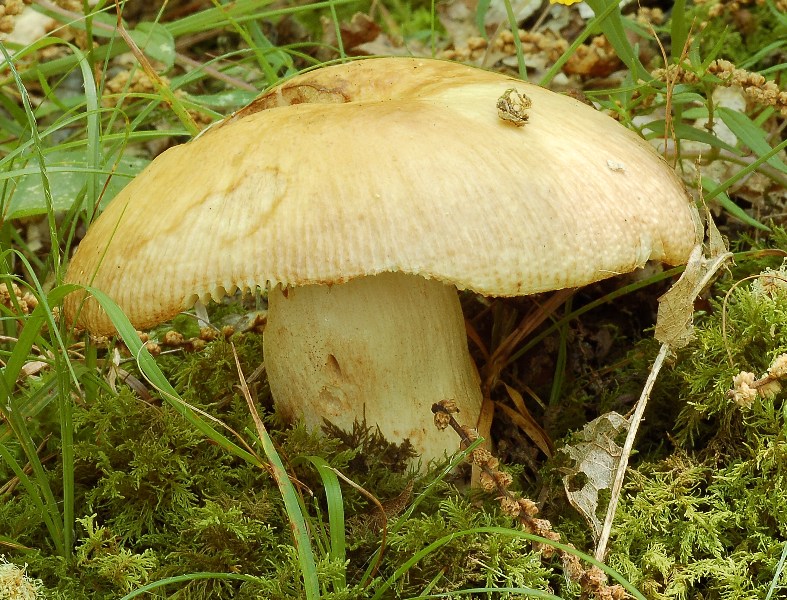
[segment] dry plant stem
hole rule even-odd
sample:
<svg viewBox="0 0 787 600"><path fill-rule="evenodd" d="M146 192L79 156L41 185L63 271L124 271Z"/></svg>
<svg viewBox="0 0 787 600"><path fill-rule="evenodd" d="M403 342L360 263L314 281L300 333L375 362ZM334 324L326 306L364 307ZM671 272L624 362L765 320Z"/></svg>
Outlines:
<svg viewBox="0 0 787 600"><path fill-rule="evenodd" d="M484 386L491 390L499 374L506 365L511 354L521 341L549 317L562 304L576 291L572 287L554 292L543 304L538 305L536 309L527 314L516 329L493 352L488 364L484 368Z"/></svg>
<svg viewBox="0 0 787 600"><path fill-rule="evenodd" d="M605 555L613 521L620 495L628 461L640 422L653 386L668 352L686 346L692 337L692 326L693 304L703 289L707 287L719 271L732 256L708 213L705 225L705 245L699 239L689 258L686 269L681 277L665 295L661 296L655 336L662 344L635 409L621 455L611 492L610 501L596 551L596 560L603 561ZM670 321L677 321L677 327ZM708 256L704 255L707 248Z"/></svg>
<svg viewBox="0 0 787 600"><path fill-rule="evenodd" d="M234 343L230 341L230 344L239 378L239 386L246 402L253 420L259 436L263 439L266 428L260 416L253 399L241 366L239 357ZM230 431L234 433L243 444L246 449L259 461L258 465L269 473L278 484L280 477L287 477L287 473L281 474L270 461L263 459L242 437L229 427L225 425ZM294 477L291 481L295 482Z"/></svg>
<svg viewBox="0 0 787 600"><path fill-rule="evenodd" d="M158 93L161 94L162 98L173 110L186 128L193 136L199 132L199 128L192 117L187 111L180 109L175 101L174 94L167 83L164 82L150 63L146 56L134 41L123 25L122 16L122 10L119 0L115 0L116 11L117 15L116 29L156 88Z"/></svg>
<svg viewBox="0 0 787 600"><path fill-rule="evenodd" d="M3 495L12 493L20 483L19 477L13 476L4 484L0 488L0 495ZM51 454L43 456L41 454L49 441L51 435L47 435L39 445L37 448L37 453L42 464L43 464L51 460L57 456L56 454ZM22 470L26 475L30 475L33 471L32 464L28 462L23 466ZM6 419L0 419L0 421L4 421Z"/></svg>
<svg viewBox="0 0 787 600"><path fill-rule="evenodd" d="M631 420L629 431L623 447L611 493L610 501L596 551L596 557L600 562L604 559L613 521L633 443L653 386L667 354L671 350L685 346L691 337L691 316L677 333L659 325L662 317L661 307L656 329L656 337L662 343ZM703 245L699 242L693 251L682 277L659 301L665 304L673 304L673 308L684 303L690 316L693 311L693 302L712 280L718 271L733 255L726 248L717 229L708 214L706 226L707 245L710 255L706 257L703 252ZM676 290L680 291L682 298L667 298ZM680 284L685 281L691 286L687 289L681 289Z"/></svg>
<svg viewBox="0 0 787 600"><path fill-rule="evenodd" d="M467 432L452 415L451 412L439 403L432 404L431 410L433 414L441 413L447 415L449 425L457 434L460 438L460 445L464 450L471 445L475 440L470 437Z"/></svg>
<svg viewBox="0 0 787 600"><path fill-rule="evenodd" d="M268 465L242 436L231 427L219 419L207 412L181 399L177 399L178 403L229 432L234 436L249 454L255 457L258 461L260 465L273 475L273 473ZM240 369L239 359L234 344L230 341L241 380L241 389L244 395L249 394L247 401L253 403L247 383ZM167 392L156 385L145 373L141 373L146 382L162 396L167 395ZM259 417L255 408L251 407L258 419ZM139 355L137 355L134 360L139 363Z"/></svg>
<svg viewBox="0 0 787 600"><path fill-rule="evenodd" d="M201 70L217 80L222 81L238 89L254 92L260 91L254 86L237 78L230 76L211 66L195 60L181 53L176 53L176 61L179 65Z"/></svg>
<svg viewBox="0 0 787 600"><path fill-rule="evenodd" d="M666 88L665 103L665 122L663 142L665 155L668 147L669 138L676 139L672 114L672 98L675 86L677 82L675 78L665 77ZM658 44L663 59L665 64L669 64L668 58L664 46L650 23L649 28L651 34ZM685 53L686 49L685 46L683 52Z"/></svg>
<svg viewBox="0 0 787 600"><path fill-rule="evenodd" d="M611 496L601 534L597 546L595 554L596 559L603 562L606 553L612 525L620 496L629 458L631 453L638 429L651 392L669 349L669 344L662 344L658 354L653 364L649 375L630 421L629 430L621 454L611 492Z"/></svg>
<svg viewBox="0 0 787 600"><path fill-rule="evenodd" d="M674 89L678 82L677 76L672 78L668 77L665 78L666 90L665 117L664 152L665 159L667 158L668 136L672 138L675 143L677 139L673 120L672 101ZM693 37L693 23L692 23L681 52L680 63L686 60ZM666 51L652 24L648 23L648 28L651 34L658 44L665 65L669 63Z"/></svg>
<svg viewBox="0 0 787 600"><path fill-rule="evenodd" d="M533 33L541 29L541 27L549 14L550 14L552 7L551 3L544 7L542 11L539 15L535 22L532 26L529 31Z"/></svg>
<svg viewBox="0 0 787 600"><path fill-rule="evenodd" d="M495 411L495 405L491 398L491 393L500 373L508 363L511 355L520 342L546 320L562 304L576 291L572 287L554 292L544 303L539 305L525 316L515 330L505 338L488 359L482 371L483 382L481 388L483 398L480 412L477 423L477 428L481 436L488 439ZM477 483L477 477L473 477L473 484Z"/></svg>
<svg viewBox="0 0 787 600"><path fill-rule="evenodd" d="M744 166L750 165L760 158L756 156L740 156L725 149L718 149L716 155L719 160L724 160ZM758 165L755 172L759 172L783 187L787 187L787 177L780 171L766 163ZM686 151L681 150L681 153L670 151L664 153L665 158L671 160L675 161L679 159L690 160L694 160L707 158L706 153ZM742 185L748 178L751 174L734 185L731 189L736 189ZM712 161L705 161L709 164Z"/></svg>

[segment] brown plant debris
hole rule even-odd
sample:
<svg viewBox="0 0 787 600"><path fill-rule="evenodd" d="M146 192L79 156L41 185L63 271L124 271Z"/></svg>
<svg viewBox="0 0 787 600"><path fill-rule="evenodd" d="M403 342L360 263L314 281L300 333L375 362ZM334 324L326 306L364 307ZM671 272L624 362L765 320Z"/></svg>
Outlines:
<svg viewBox="0 0 787 600"><path fill-rule="evenodd" d="M0 304L12 312L17 314L26 315L33 311L38 304L38 299L31 293L27 291L23 291L16 283L9 284L0 284Z"/></svg>
<svg viewBox="0 0 787 600"><path fill-rule="evenodd" d="M590 43L580 45L563 67L564 73L579 75L585 77L605 77L621 67L622 63L611 45L605 36L601 35L593 38Z"/></svg>
<svg viewBox="0 0 787 600"><path fill-rule="evenodd" d="M787 116L787 92L780 90L776 83L768 80L762 75L743 69L736 68L732 62L722 59L718 59L709 64L707 72L719 78L721 85L740 87L748 100L756 104L776 107L782 116ZM654 70L652 74L656 79L666 82L697 84L700 80L700 76L692 70L681 64L675 64Z"/></svg>
<svg viewBox="0 0 787 600"><path fill-rule="evenodd" d="M372 506L368 512L362 515L358 515L359 519L353 523L361 525L375 532L379 531L385 526L387 522L400 514L409 503L412 496L412 492L414 484L414 480L410 480L399 495L386 501L382 501L379 505L383 508L382 513L377 506Z"/></svg>
<svg viewBox="0 0 787 600"><path fill-rule="evenodd" d="M106 107L114 106L119 102L115 96L125 94L139 94L141 93L154 94L157 88L149 76L142 69L138 69L131 71L123 71L119 73L105 82L102 104ZM168 79L161 77L168 85L169 83Z"/></svg>
<svg viewBox="0 0 787 600"><path fill-rule="evenodd" d="M504 30L490 42L479 36L472 36L467 39L465 44L443 51L440 57L445 59L466 62L478 62L484 59L487 53L497 58L494 62L505 57L516 56L516 49L514 35L510 30ZM518 34L525 55L546 54L549 61L555 62L568 47L568 42L551 31L541 32L530 32L519 29Z"/></svg>
<svg viewBox="0 0 787 600"><path fill-rule="evenodd" d="M549 520L536 518L538 508L534 501L527 498L518 497L508 489L513 481L510 474L499 469L499 461L487 449L479 447L472 450L467 460L481 469L481 486L486 492L495 494L504 513L517 520L521 527L527 532L554 542L561 541L561 535L553 530ZM581 586L584 597L599 600L623 600L626 596L624 588L619 585L608 585L605 574L595 566L585 570L576 554L549 544L535 544L536 548L541 554L543 558L548 559L556 555L562 560L565 574ZM447 420L449 425L460 436L462 449L467 449L477 438L475 431L458 423L453 415L456 413L455 403L450 400L445 400L433 405L431 409L439 429L445 429L443 423Z"/></svg>
<svg viewBox="0 0 787 600"><path fill-rule="evenodd" d="M22 12L25 4L30 4L32 0L5 0L0 6L0 33L5 34L9 34L13 32L15 25L15 18Z"/></svg>
<svg viewBox="0 0 787 600"><path fill-rule="evenodd" d="M766 374L757 379L754 373L743 371L733 377L733 388L727 392L728 397L734 400L741 408L749 408L758 397L772 398L781 391L782 387L780 380L787 377L787 354L779 354L771 363Z"/></svg>

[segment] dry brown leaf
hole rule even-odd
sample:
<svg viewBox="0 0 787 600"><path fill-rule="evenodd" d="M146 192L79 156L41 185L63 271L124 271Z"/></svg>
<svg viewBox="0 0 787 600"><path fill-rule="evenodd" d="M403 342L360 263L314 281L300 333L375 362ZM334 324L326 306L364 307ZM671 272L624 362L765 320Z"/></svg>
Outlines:
<svg viewBox="0 0 787 600"><path fill-rule="evenodd" d="M632 450L637 431L644 414L650 394L668 353L684 347L693 339L693 317L695 300L715 276L718 271L732 256L706 208L706 216L704 226L704 244L699 238L691 254L683 275L660 299L655 335L661 346L644 386L630 421L630 427L618 462L606 515L598 540L595 556L596 560L604 560L615 514L622 488L629 457ZM703 231L697 212L697 231Z"/></svg>
<svg viewBox="0 0 787 600"><path fill-rule="evenodd" d="M454 47L465 47L469 39L480 35L475 23L476 0L450 0L447 2L441 2L437 4L437 12L439 20L445 29Z"/></svg>
<svg viewBox="0 0 787 600"><path fill-rule="evenodd" d="M586 520L591 525L594 539L598 539L602 530L602 523L597 514L600 490L611 488L621 454L621 447L614 441L620 434L628 429L629 421L615 411L602 415L584 426L578 442L562 448L558 451L565 454L571 459L572 467L564 470L563 482L570 503Z"/></svg>
<svg viewBox="0 0 787 600"><path fill-rule="evenodd" d="M349 22L342 22L339 27L344 51L351 55L360 55L371 54L373 50L385 49L387 53L393 53L397 46L373 19L365 13L357 12L352 17ZM338 46L334 21L326 17L322 17L321 22L323 33L323 41L327 48ZM323 52L326 58L330 56L332 52L326 49Z"/></svg>
<svg viewBox="0 0 787 600"><path fill-rule="evenodd" d="M30 377L36 375L43 370L50 366L48 362L37 360L27 362L23 365L21 370L21 374L26 377Z"/></svg>
<svg viewBox="0 0 787 600"><path fill-rule="evenodd" d="M437 4L439 19L446 30L452 43L456 48L465 46L469 38L487 34L492 35L504 28L511 29L505 0L492 0L484 15L484 32L479 31L477 25L477 0L451 0ZM510 7L517 23L522 23L542 7L542 0L510 0Z"/></svg>
<svg viewBox="0 0 787 600"><path fill-rule="evenodd" d="M533 442L549 459L554 455L554 445L546 432L528 410L520 393L515 389L504 383L506 389L508 394L515 406L516 410L502 403L495 403L496 407L503 411Z"/></svg>
<svg viewBox="0 0 787 600"><path fill-rule="evenodd" d="M663 344L667 344L672 351L685 347L694 338L693 325L694 302L702 291L710 282L719 270L732 256L711 217L707 213L705 221L706 240L705 244L698 243L692 252L683 275L668 291L659 298L659 306L655 334L656 339Z"/></svg>
<svg viewBox="0 0 787 600"><path fill-rule="evenodd" d="M583 44L578 47L563 67L563 71L568 74L579 75L585 77L606 77L621 67L622 63L609 42L605 36L597 36L588 44Z"/></svg>

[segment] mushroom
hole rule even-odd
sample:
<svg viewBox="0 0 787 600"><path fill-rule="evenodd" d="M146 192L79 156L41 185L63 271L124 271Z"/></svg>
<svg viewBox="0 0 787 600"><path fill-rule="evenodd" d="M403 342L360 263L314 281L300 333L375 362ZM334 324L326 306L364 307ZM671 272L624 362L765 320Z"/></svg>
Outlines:
<svg viewBox="0 0 787 600"><path fill-rule="evenodd" d="M455 450L455 440L432 426L430 405L444 399L456 400L462 423L475 425L482 401L478 374L469 353L457 288L488 296L519 296L586 284L643 266L650 259L676 264L686 260L695 241L694 209L678 177L647 143L609 117L576 100L500 74L443 61L407 58L378 58L323 68L289 79L190 142L164 152L113 200L80 243L66 274L67 282L93 285L114 299L137 328L149 328L194 305L241 290L268 289L268 320L264 334L264 355L271 391L280 412L317 428L325 419L344 429L363 417L391 440L409 439L425 461ZM77 292L65 299L65 318L96 334L113 334L114 326L95 300Z"/></svg>

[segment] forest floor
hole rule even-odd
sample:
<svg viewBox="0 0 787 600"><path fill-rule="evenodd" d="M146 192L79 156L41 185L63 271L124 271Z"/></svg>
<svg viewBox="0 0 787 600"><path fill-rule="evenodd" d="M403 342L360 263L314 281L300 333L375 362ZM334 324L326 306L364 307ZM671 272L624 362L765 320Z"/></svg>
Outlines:
<svg viewBox="0 0 787 600"><path fill-rule="evenodd" d="M122 3L122 26L112 1L8 0L0 8L0 159L2 178L0 213L0 599L235 598L622 598L727 600L783 597L787 586L787 405L782 387L787 349L787 91L787 4L784 0L618 3L602 0L568 6L535 0L359 1L182 0ZM495 372L485 391L495 413L491 428L494 457L475 458L481 484L463 455L416 470L407 445L395 445L361 422L351 432L329 427L314 433L277 415L262 365L266 302L265 289L206 306L212 328L201 328L191 312L148 331L136 333L116 306L107 308L121 335L97 340L75 331L60 317L68 261L98 213L157 156L252 101L260 92L303 70L373 55L447 59L518 77L589 103L650 142L679 175L703 216L710 215L722 236L708 235L704 253L687 271L720 266L708 285L699 285L683 302L693 309L693 327L681 344L670 343L630 452L623 442L664 339L654 336L660 298L684 271L656 264L569 292L503 299L461 294L471 353L481 373ZM611 492L621 455L628 461L622 490ZM612 502L610 539L600 551L601 524ZM158 214L149 214L151 231L159 230Z"/></svg>

